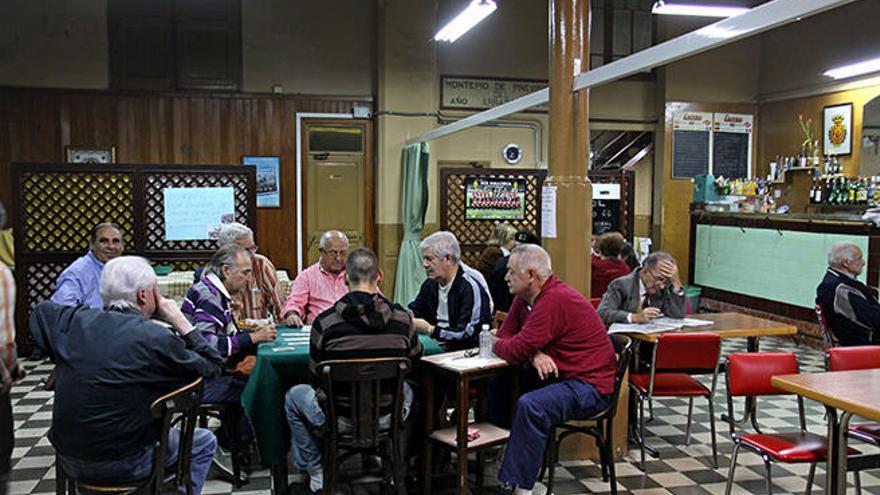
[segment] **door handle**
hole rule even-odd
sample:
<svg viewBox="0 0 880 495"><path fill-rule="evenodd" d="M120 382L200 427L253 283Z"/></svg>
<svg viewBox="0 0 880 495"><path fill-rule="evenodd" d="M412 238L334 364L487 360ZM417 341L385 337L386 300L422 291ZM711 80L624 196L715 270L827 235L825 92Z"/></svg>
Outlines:
<svg viewBox="0 0 880 495"><path fill-rule="evenodd" d="M330 174L329 177L330 181L331 180L337 181L342 180L345 178L344 175L338 174Z"/></svg>

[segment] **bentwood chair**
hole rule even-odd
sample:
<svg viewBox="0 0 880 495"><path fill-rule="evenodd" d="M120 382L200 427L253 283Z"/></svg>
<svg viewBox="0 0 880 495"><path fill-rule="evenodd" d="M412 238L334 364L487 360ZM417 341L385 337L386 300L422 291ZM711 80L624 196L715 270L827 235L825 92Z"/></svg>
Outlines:
<svg viewBox="0 0 880 495"><path fill-rule="evenodd" d="M410 369L410 361L406 358L373 358L368 359L334 360L317 363L318 375L322 392L318 396L326 418L324 430L320 432L324 438L324 493L333 493L337 479L337 471L346 458L356 453L377 453L382 460L384 482L382 486L383 493L392 485L399 495L406 495L400 445L404 426L403 407L405 378Z"/></svg>
<svg viewBox="0 0 880 495"><path fill-rule="evenodd" d="M818 303L815 307L815 311L819 327L822 334L824 347L825 351L837 347L838 343L824 316L822 307Z"/></svg>
<svg viewBox="0 0 880 495"><path fill-rule="evenodd" d="M214 418L221 422L221 424L228 425L229 437L229 447L233 472L232 481L233 488L239 488L247 483L247 478L241 472L241 455L242 450L241 431L241 424L244 413L240 404L236 403L204 403L199 408L198 414L200 426L204 428L208 427L208 418Z"/></svg>
<svg viewBox="0 0 880 495"><path fill-rule="evenodd" d="M176 493L184 493L192 495L191 468L192 443L204 386L203 380L201 377L191 383L155 400L150 407L151 415L160 425L159 436L154 447L152 472L147 478L125 483L99 483L82 479L74 479L67 474L58 456L56 456L56 495L72 494L97 495L130 495ZM170 468L166 466L165 457L168 446L168 436L172 427L180 428L180 437L177 460Z"/></svg>
<svg viewBox="0 0 880 495"><path fill-rule="evenodd" d="M582 418L555 425L548 439L548 447L546 451L545 462L538 479L543 478L544 470L549 467L547 483L547 493L553 493L555 466L558 461L559 448L563 440L572 434L586 434L594 437L599 452L603 481L609 481L612 495L617 495L617 486L614 461L613 442L613 424L617 409L618 398L628 370L632 352L631 338L614 333L610 337L618 359L613 392L605 409L589 417ZM593 424L582 424L586 421L593 421Z"/></svg>
<svg viewBox="0 0 880 495"><path fill-rule="evenodd" d="M751 422L757 433L737 433L734 418L733 397L752 397L789 394L770 384L772 376L798 373L797 357L792 353L755 353L732 354L728 356L726 378L729 428L731 437L734 443L725 494L730 495L739 451L741 446L761 456L765 465L767 494L772 494L771 471L771 461L787 463L809 463L810 467L805 494L810 495L817 462L826 462L828 446L826 437L806 431L803 397L797 396L800 424L800 431L769 434L761 432L754 410L746 412L751 416ZM847 455L860 453L850 448ZM856 472L856 485L859 485L858 473Z"/></svg>
<svg viewBox="0 0 880 495"><path fill-rule="evenodd" d="M659 335L653 350L652 361L649 372L630 374L630 382L635 392L639 407L638 416L638 441L640 448L642 469L645 469L645 451L647 446L645 440L645 421L644 404L656 397L688 397L689 403L685 442L689 445L692 410L694 397L705 397L708 401L713 457L713 466L717 467L717 450L713 398L715 391L719 366L720 338L716 333L666 333ZM705 386L691 375L712 373L711 387Z"/></svg>

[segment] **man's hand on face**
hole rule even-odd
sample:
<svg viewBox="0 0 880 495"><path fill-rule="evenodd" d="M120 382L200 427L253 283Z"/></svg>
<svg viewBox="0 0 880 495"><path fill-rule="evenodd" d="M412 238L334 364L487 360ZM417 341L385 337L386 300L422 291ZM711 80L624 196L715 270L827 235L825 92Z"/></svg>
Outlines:
<svg viewBox="0 0 880 495"><path fill-rule="evenodd" d="M674 289L678 289L682 285L679 276L677 264L673 261L665 259L658 262L657 267L657 273L664 277L672 284Z"/></svg>
<svg viewBox="0 0 880 495"><path fill-rule="evenodd" d="M283 323L285 326L296 327L303 327L303 322L300 316L294 311L290 311L284 318Z"/></svg>
<svg viewBox="0 0 880 495"><path fill-rule="evenodd" d="M538 353L531 359L531 363L538 373L541 380L547 379L552 375L558 378L558 369L552 358L539 350Z"/></svg>
<svg viewBox="0 0 880 495"><path fill-rule="evenodd" d="M251 340L256 343L263 342L269 342L274 341L277 336L277 332L276 328L274 324L270 324L259 327L256 331L251 333Z"/></svg>
<svg viewBox="0 0 880 495"><path fill-rule="evenodd" d="M163 297L156 287L154 295L156 303L156 308L154 317L168 323L182 336L190 332L193 328L192 324L188 321L181 311L176 301Z"/></svg>
<svg viewBox="0 0 880 495"><path fill-rule="evenodd" d="M654 318L661 316L661 312L659 308L649 307L637 312L632 314L631 319L633 323L645 323L649 321Z"/></svg>
<svg viewBox="0 0 880 495"><path fill-rule="evenodd" d="M427 320L420 318L413 318L413 324L417 332L423 333L429 335L433 332L433 327Z"/></svg>

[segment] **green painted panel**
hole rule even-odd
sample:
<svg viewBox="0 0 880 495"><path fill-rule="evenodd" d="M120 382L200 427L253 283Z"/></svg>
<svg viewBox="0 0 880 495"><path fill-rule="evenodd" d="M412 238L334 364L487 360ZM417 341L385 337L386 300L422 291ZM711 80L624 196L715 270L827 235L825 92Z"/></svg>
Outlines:
<svg viewBox="0 0 880 495"><path fill-rule="evenodd" d="M695 284L809 308L815 306L815 288L821 280L827 267L827 251L834 242L845 240L856 244L867 254L868 236L863 236L721 226L697 225L694 280ZM858 278L865 283L865 270Z"/></svg>

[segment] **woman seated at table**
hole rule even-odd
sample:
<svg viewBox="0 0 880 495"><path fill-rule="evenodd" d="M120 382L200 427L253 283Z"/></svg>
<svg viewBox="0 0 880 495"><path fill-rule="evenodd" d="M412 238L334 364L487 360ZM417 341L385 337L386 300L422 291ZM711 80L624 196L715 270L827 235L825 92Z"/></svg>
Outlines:
<svg viewBox="0 0 880 495"><path fill-rule="evenodd" d="M590 297L595 298L601 298L607 289L610 282L615 279L629 274L631 270L627 264L620 258L621 250L625 243L623 235L618 232L607 232L598 237L596 244L596 252L591 257L591 290Z"/></svg>

